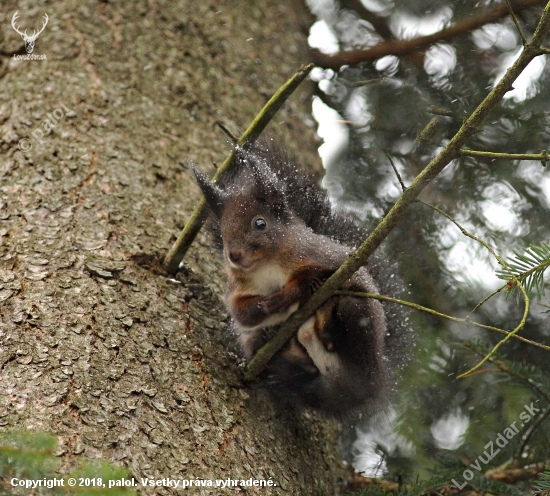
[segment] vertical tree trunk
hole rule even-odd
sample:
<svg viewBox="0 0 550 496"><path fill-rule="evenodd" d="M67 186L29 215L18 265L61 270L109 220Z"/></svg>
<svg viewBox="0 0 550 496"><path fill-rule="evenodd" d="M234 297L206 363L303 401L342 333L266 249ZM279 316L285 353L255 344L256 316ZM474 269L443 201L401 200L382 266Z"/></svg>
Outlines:
<svg viewBox="0 0 550 496"><path fill-rule="evenodd" d="M279 2L134 0L120 3L66 0L27 10L10 0L3 7L4 51L16 50L23 42L9 24L17 9L21 28L31 32L41 26L43 13L49 14L49 24L36 40L34 55L46 54L47 60L19 60L3 57L1 70L0 149L0 425L45 430L60 436L59 453L68 466L79 456L112 460L127 466L134 477L201 479L273 479L276 487L246 490L246 494L336 494L341 473L335 425L306 413L291 421L280 417L264 390L247 388L239 382L236 349L221 298L225 276L205 234L200 234L177 281L167 278L157 267L200 195L186 167L189 158L206 171L213 171L212 162L221 163L230 148L214 123L219 120L236 133L243 130L273 91L303 63L307 61L305 16L291 0ZM276 117L273 129L303 161L317 161L310 115L310 94L306 83Z"/></svg>

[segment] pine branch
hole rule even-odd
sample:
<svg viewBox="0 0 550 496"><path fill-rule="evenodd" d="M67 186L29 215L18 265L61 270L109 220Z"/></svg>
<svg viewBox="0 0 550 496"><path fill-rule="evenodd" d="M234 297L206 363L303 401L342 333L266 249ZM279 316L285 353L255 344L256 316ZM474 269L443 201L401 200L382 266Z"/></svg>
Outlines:
<svg viewBox="0 0 550 496"><path fill-rule="evenodd" d="M524 327L528 314L530 306L530 301L528 293L519 280L514 277L513 271L509 266L494 250L489 244L469 232L447 213L437 207L421 201L419 202L435 210L447 218L457 226L464 235L472 239L486 248L496 259L503 268L500 273L505 274L512 278L514 285L518 287L524 297L525 305L524 312L521 320L514 330L510 331L506 337L494 346L492 350L476 365L464 373L460 374L457 378L464 378L469 376L477 370L504 344L512 337L517 337L517 333ZM475 307L467 318L469 320L470 315L491 297L500 291L500 289L491 294Z"/></svg>
<svg viewBox="0 0 550 496"><path fill-rule="evenodd" d="M56 471L60 463L58 459L54 457L54 453L57 446L57 439L53 436L39 432L12 430L0 433L0 476L5 478L5 474L13 472L23 473L30 478L41 478L47 473L52 473Z"/></svg>
<svg viewBox="0 0 550 496"><path fill-rule="evenodd" d="M496 274L498 278L508 281L509 294L517 293L517 282L521 282L524 286L528 294L535 295L540 299L545 295L544 281L544 273L550 265L550 246L543 242L539 246L531 245L522 253L514 251L515 258L506 262L507 267L506 270L498 270Z"/></svg>
<svg viewBox="0 0 550 496"><path fill-rule="evenodd" d="M535 491L549 491L550 489L550 465L547 465L545 471L541 473L537 482L534 487Z"/></svg>
<svg viewBox="0 0 550 496"><path fill-rule="evenodd" d="M520 381L532 390L536 394L546 401L546 407L542 411L522 436L522 440L514 456L515 459L520 459L527 445L536 433L540 426L550 415L550 384L545 373L539 368L533 365L524 365L520 363L493 357L489 359L491 364L495 366L497 370L486 369L482 372L502 372ZM465 343L464 346L480 356L486 356L487 350L480 349L482 343ZM539 467L539 472L543 468Z"/></svg>
<svg viewBox="0 0 550 496"><path fill-rule="evenodd" d="M512 486L491 479L484 475L479 475L472 480L469 484L475 491L473 494L481 496L491 495L506 496L524 496L524 491ZM472 493L466 493L472 495Z"/></svg>
<svg viewBox="0 0 550 496"><path fill-rule="evenodd" d="M516 335L524 326L529 312L530 304L530 300L527 292L520 281L515 278L512 279L523 295L525 303L524 312L521 320L517 326L502 340L494 346L492 350L477 364L467 371L456 377L459 378L464 378L469 376L477 370L504 344L512 337L518 336ZM477 242L486 248L496 259L503 268L500 272L505 273L510 277L513 277L513 273L506 262L498 255L490 245L476 236L470 233L453 218L445 212L437 207L423 202L422 203L437 211L453 222L459 228L463 234ZM501 290L498 290L485 299L473 309L476 310L492 296Z"/></svg>
<svg viewBox="0 0 550 496"><path fill-rule="evenodd" d="M417 496L441 494L439 491L448 487L452 487L451 481L460 477L465 468L455 465L450 469L442 469L438 474L427 480L419 481L412 484L402 485L379 479L371 478L356 477L351 487L354 491L353 496L393 496Z"/></svg>

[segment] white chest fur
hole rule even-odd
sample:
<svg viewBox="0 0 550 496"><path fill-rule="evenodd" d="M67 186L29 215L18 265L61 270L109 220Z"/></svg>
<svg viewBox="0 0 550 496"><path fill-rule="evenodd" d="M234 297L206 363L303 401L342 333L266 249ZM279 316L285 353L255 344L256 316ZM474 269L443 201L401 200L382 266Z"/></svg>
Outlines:
<svg viewBox="0 0 550 496"><path fill-rule="evenodd" d="M290 276L288 272L284 270L278 263L271 263L262 266L255 270L250 275L250 284L249 289L251 294L264 295L268 295L283 288L288 283Z"/></svg>
<svg viewBox="0 0 550 496"><path fill-rule="evenodd" d="M249 274L249 279L246 289L242 294L261 295L269 295L281 289L287 284L290 279L290 273L286 271L277 263L271 263L262 266L256 269ZM237 324L237 330L246 334L260 328L275 325L287 319L289 315L298 310L299 304L295 303L290 306L286 311L267 316L260 324L249 327L241 324Z"/></svg>

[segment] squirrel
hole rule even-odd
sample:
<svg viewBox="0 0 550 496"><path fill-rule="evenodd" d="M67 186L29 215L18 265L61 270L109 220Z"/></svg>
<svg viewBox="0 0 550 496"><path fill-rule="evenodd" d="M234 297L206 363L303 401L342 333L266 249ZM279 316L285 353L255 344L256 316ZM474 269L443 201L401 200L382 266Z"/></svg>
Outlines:
<svg viewBox="0 0 550 496"><path fill-rule="evenodd" d="M219 185L214 185L191 164L193 173L210 209L215 237L222 250L228 281L225 299L243 355L248 361L275 334L279 326L309 298L341 265L364 234L352 220L333 209L326 193L279 151L257 145L247 149L237 148L234 171L225 177ZM391 381L387 352L388 323L384 307L376 299L337 295L329 298L272 359L268 365L266 374L268 383L294 403L316 409L330 416L342 418L383 402ZM345 290L378 293L378 285L366 268L362 267L342 286Z"/></svg>

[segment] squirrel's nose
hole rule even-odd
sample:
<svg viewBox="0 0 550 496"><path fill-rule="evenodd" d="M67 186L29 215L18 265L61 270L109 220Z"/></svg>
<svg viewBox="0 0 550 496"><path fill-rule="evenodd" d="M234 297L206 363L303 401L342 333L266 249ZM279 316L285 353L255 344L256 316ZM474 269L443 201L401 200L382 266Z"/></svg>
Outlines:
<svg viewBox="0 0 550 496"><path fill-rule="evenodd" d="M235 249L229 251L229 259L232 263L237 264L241 261L242 255L242 254L241 250Z"/></svg>

